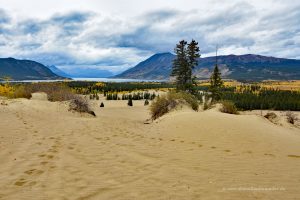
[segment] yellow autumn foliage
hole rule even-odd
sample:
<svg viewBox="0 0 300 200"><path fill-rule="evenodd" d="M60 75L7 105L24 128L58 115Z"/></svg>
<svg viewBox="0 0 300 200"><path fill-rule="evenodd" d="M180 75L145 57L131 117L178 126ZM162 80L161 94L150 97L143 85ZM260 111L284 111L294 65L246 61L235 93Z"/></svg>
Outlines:
<svg viewBox="0 0 300 200"><path fill-rule="evenodd" d="M0 96L4 96L10 98L13 96L14 92L14 88L12 87L8 84L3 84L5 85L0 85Z"/></svg>
<svg viewBox="0 0 300 200"><path fill-rule="evenodd" d="M104 87L105 85L105 83L101 82L97 82L95 85L99 87Z"/></svg>

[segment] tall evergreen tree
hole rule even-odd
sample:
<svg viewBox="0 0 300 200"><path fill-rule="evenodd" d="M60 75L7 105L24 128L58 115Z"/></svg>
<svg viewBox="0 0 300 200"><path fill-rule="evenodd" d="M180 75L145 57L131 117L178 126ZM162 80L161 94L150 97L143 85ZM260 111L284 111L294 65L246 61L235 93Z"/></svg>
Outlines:
<svg viewBox="0 0 300 200"><path fill-rule="evenodd" d="M185 78L186 70L188 65L186 51L187 51L186 48L187 43L185 40L181 40L176 46L175 50L176 57L173 62L173 66L171 76L174 76L176 79L176 86L177 90L185 90Z"/></svg>
<svg viewBox="0 0 300 200"><path fill-rule="evenodd" d="M196 77L192 75L193 70L198 64L198 58L200 58L200 50L198 46L198 42L197 42L194 40L192 40L191 43L188 44L187 53L188 60L189 66L187 70L187 81L188 83L187 88L190 92L191 93L195 93L195 89L194 87L196 84Z"/></svg>
<svg viewBox="0 0 300 200"><path fill-rule="evenodd" d="M181 40L176 46L175 50L176 57L173 62L173 66L171 76L174 76L176 79L176 86L177 90L192 92L193 88L194 79L192 76L192 72L194 68L194 67L198 65L198 58L200 57L198 43L194 40L192 40L192 42L188 44L185 40Z"/></svg>
<svg viewBox="0 0 300 200"><path fill-rule="evenodd" d="M211 96L213 101L216 101L221 99L221 92L220 90L223 86L223 82L221 78L221 72L219 70L217 60L217 49L216 51L216 62L214 70L210 78L210 87L209 89L212 94Z"/></svg>

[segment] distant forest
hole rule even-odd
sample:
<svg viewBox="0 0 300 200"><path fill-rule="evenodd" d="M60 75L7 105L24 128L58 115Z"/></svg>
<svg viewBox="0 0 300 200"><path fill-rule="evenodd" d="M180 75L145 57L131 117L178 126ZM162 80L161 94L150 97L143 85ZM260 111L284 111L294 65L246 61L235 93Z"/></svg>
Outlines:
<svg viewBox="0 0 300 200"><path fill-rule="evenodd" d="M221 100L229 100L233 102L239 110L243 110L266 109L281 110L285 110L300 111L300 92L296 91L286 91L274 89L267 89L256 85L252 85L248 84L248 85L236 87L223 87L221 90ZM94 82L77 82L68 82L67 84L74 90L78 93L87 95L92 94L102 93L109 94L108 98L112 100L117 100L118 98L112 97L113 93L128 92L132 92L140 90L151 90L168 89L172 89L176 88L176 84L162 82L152 83L105 83L101 84ZM196 89L199 94L201 90L204 94L198 96L200 100L203 96L209 93L209 86L197 86ZM137 97L133 99L143 99L141 98ZM134 96L134 93L131 95Z"/></svg>

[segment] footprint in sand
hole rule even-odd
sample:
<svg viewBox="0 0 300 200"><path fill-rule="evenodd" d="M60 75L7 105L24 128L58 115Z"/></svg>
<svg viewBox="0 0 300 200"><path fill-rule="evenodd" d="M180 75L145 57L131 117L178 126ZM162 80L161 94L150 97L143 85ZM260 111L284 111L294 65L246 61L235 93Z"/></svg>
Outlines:
<svg viewBox="0 0 300 200"><path fill-rule="evenodd" d="M28 170L24 172L25 174L30 175L39 175L44 173L44 171L35 169L30 169L32 170Z"/></svg>
<svg viewBox="0 0 300 200"><path fill-rule="evenodd" d="M300 156L298 155L288 155L288 157L293 158L300 158Z"/></svg>
<svg viewBox="0 0 300 200"><path fill-rule="evenodd" d="M55 157L52 155L48 155L47 158L49 159L53 159Z"/></svg>
<svg viewBox="0 0 300 200"><path fill-rule="evenodd" d="M211 146L212 149L216 149L216 147L215 146Z"/></svg>
<svg viewBox="0 0 300 200"><path fill-rule="evenodd" d="M49 149L48 152L52 153L56 153L59 152L55 149Z"/></svg>
<svg viewBox="0 0 300 200"><path fill-rule="evenodd" d="M275 155L267 153L263 154L266 156L275 157Z"/></svg>
<svg viewBox="0 0 300 200"><path fill-rule="evenodd" d="M231 150L223 150L226 152L231 152Z"/></svg>
<svg viewBox="0 0 300 200"><path fill-rule="evenodd" d="M37 156L40 157L47 157L49 159L53 159L55 157L52 155L41 154Z"/></svg>
<svg viewBox="0 0 300 200"><path fill-rule="evenodd" d="M46 165L50 162L44 161L39 163L42 165Z"/></svg>
<svg viewBox="0 0 300 200"><path fill-rule="evenodd" d="M37 184L37 182L35 181L31 181L33 182L30 182L26 185L30 186L33 186Z"/></svg>
<svg viewBox="0 0 300 200"><path fill-rule="evenodd" d="M17 186L22 186L27 183L27 180L23 178L20 179L13 184Z"/></svg>

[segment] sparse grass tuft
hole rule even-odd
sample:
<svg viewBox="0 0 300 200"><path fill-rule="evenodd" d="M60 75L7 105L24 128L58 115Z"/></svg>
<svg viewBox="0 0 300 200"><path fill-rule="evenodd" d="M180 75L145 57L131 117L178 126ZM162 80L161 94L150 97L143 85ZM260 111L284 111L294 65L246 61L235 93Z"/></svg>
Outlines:
<svg viewBox="0 0 300 200"><path fill-rule="evenodd" d="M156 98L153 102L150 107L151 114L151 118L154 120L162 116L172 110L176 108L178 105L183 104L187 105L193 109L193 110L198 111L199 105L197 99L192 95L187 93L181 92L175 93L177 92L170 92L166 94Z"/></svg>
<svg viewBox="0 0 300 200"><path fill-rule="evenodd" d="M86 113L90 114L94 116L96 116L96 115L90 108L88 101L84 98L80 96L75 96L74 99L72 99L69 105L69 110L71 110L82 113Z"/></svg>
<svg viewBox="0 0 300 200"><path fill-rule="evenodd" d="M273 112L269 112L265 115L264 116L264 117L270 120L272 120L276 118L278 116Z"/></svg>
<svg viewBox="0 0 300 200"><path fill-rule="evenodd" d="M230 101L223 101L221 102L222 106L220 110L221 112L231 114L238 114L238 111L234 103Z"/></svg>
<svg viewBox="0 0 300 200"><path fill-rule="evenodd" d="M286 114L287 120L289 123L294 124L295 124L298 119L295 113L294 113L290 111L289 110Z"/></svg>

